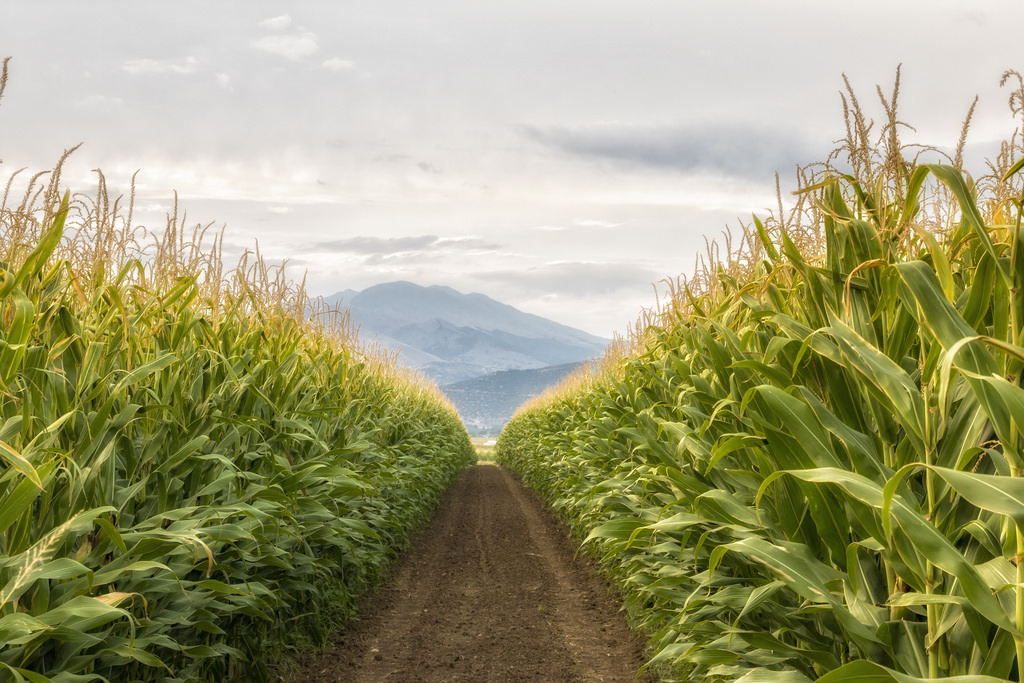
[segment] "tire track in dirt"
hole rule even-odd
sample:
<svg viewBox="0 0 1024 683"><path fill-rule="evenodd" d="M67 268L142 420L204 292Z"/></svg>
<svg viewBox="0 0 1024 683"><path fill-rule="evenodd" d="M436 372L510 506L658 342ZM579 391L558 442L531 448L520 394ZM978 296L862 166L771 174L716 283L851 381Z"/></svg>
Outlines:
<svg viewBox="0 0 1024 683"><path fill-rule="evenodd" d="M631 681L644 661L641 643L631 634L591 561L573 557L575 549L563 528L538 499L510 471L484 463L465 470L446 495L440 510L396 568L391 582L364 602L360 620L348 631L339 635L327 653L304 660L295 680L330 682L540 681Z"/></svg>

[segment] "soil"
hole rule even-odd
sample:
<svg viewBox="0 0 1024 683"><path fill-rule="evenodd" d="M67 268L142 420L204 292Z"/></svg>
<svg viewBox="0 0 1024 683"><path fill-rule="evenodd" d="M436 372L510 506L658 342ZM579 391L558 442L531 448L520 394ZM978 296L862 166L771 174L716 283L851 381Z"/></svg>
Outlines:
<svg viewBox="0 0 1024 683"><path fill-rule="evenodd" d="M466 469L448 492L439 511L395 569L392 581L364 602L359 621L337 637L327 652L303 660L294 680L321 682L409 682L462 681L484 682L643 681L654 679L635 675L644 662L642 645L628 628L619 607L589 557L574 557L577 547L540 500L509 471L493 464L480 464Z"/></svg>

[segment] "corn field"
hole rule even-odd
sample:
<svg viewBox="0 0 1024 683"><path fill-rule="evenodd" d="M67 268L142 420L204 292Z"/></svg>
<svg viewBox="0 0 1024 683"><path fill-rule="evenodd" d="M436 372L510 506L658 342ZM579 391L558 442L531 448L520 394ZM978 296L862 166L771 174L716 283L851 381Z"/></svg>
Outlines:
<svg viewBox="0 0 1024 683"><path fill-rule="evenodd" d="M63 157L52 171L30 176L14 171L0 201L0 606L0 681L65 682L116 680L254 680L270 678L274 662L296 648L320 645L351 616L358 596L379 581L389 560L430 512L458 471L476 456L455 411L432 385L398 370L392 360L362 350L342 317L311 309L303 289L250 253L234 271L224 272L219 236L207 241L202 225L190 236L176 210L161 233L148 232L132 224L132 196L112 199L101 173L95 194L73 194L60 188Z"/></svg>
<svg viewBox="0 0 1024 683"><path fill-rule="evenodd" d="M1020 680L1024 659L1024 388L1024 236L1021 232L1024 82L1009 71L1010 108L1021 124L977 181L962 167L969 115L955 151L927 164L898 138L897 82L890 98L878 92L886 117L876 130L849 87L843 98L847 137L829 162L802 170L795 209L747 225L739 246L706 261L696 277L673 285L671 304L643 318L620 354L520 410L498 440L498 461L515 469L564 517L622 590L633 622L650 640L651 666L671 680L821 681Z"/></svg>

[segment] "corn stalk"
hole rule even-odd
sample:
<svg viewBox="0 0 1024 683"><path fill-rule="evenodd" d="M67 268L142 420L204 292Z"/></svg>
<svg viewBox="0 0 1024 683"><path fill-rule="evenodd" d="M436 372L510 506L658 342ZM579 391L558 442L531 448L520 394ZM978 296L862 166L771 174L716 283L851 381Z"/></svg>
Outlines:
<svg viewBox="0 0 1024 683"><path fill-rule="evenodd" d="M218 244L204 251L201 229L188 239L175 212L163 233L149 236L131 223L131 201L109 200L102 174L98 193L87 197L58 191L59 169L28 179L20 202L13 177L0 204L0 577L0 681L141 680L269 680L276 661L296 647L318 647L353 615L358 596L382 579L388 562L439 501L440 494L476 453L456 414L437 390L361 349L350 330L309 319L305 293L278 270L251 256L224 277Z"/></svg>
<svg viewBox="0 0 1024 683"><path fill-rule="evenodd" d="M807 183L802 195L815 198L789 219L754 220L756 246L719 264L714 286L680 287L674 304L627 356L609 360L603 372L520 411L498 440L498 460L516 469L561 513L625 591L627 607L652 644L652 665L672 678L724 680L847 680L907 681L970 675L972 681L1017 678L1022 664L1021 525L1024 521L1019 428L1024 422L1020 325L1024 303L1018 269L1019 219L1007 223L1006 188L990 182L992 200L977 197L977 187L954 165L905 162L898 145L895 99L882 98L888 121L876 151L863 140L870 128L851 92L847 108L851 173L836 169ZM1005 184L1024 163L999 171Z"/></svg>

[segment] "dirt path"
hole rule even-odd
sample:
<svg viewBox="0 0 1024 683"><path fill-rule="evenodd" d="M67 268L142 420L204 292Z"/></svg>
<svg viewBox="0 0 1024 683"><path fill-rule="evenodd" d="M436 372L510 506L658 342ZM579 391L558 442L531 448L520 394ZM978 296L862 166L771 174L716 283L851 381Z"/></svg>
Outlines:
<svg viewBox="0 0 1024 683"><path fill-rule="evenodd" d="M533 493L523 487L514 475L494 465L482 464L467 469L449 491L440 510L397 569L393 581L368 601L361 620L338 638L331 651L305 662L297 680L362 682L467 681L479 682L632 681L643 660L641 646L631 634L590 560L573 557L575 547L566 539L565 532Z"/></svg>

